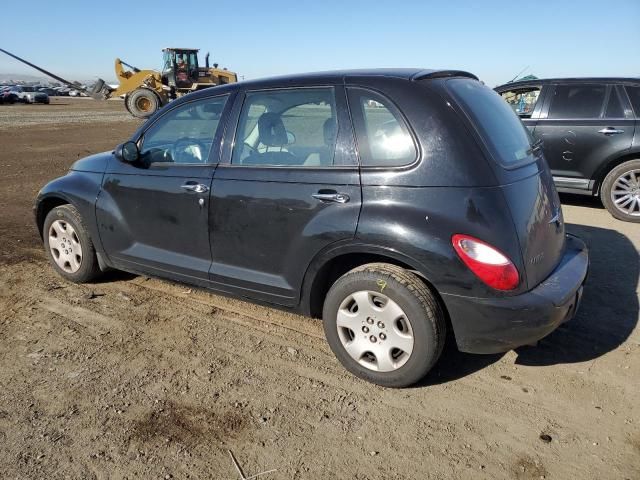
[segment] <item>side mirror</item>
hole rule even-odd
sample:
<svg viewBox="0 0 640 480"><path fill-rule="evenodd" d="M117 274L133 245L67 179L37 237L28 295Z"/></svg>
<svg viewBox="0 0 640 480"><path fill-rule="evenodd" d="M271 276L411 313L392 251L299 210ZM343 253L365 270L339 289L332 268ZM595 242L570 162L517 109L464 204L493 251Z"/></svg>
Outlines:
<svg viewBox="0 0 640 480"><path fill-rule="evenodd" d="M296 142L296 138L294 134L292 132L288 131L286 131L287 140L287 144L290 145L295 143Z"/></svg>
<svg viewBox="0 0 640 480"><path fill-rule="evenodd" d="M129 141L119 145L118 146L115 151L115 156L120 160L129 163L133 163L139 160L140 154L138 147L136 143L132 141Z"/></svg>

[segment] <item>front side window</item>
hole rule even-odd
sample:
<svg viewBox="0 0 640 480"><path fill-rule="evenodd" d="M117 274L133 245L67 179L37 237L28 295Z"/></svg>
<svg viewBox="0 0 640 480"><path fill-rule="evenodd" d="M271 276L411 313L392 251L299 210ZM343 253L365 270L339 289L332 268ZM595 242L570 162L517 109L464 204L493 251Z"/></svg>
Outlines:
<svg viewBox="0 0 640 480"><path fill-rule="evenodd" d="M375 92L359 88L349 88L349 102L352 111L361 165L372 167L395 167L408 165L414 162L417 156L416 146L405 122L398 110L388 99Z"/></svg>
<svg viewBox="0 0 640 480"><path fill-rule="evenodd" d="M333 165L338 128L334 89L330 87L321 88L303 88L248 92L245 99L239 121L233 149L232 165L259 166L324 167Z"/></svg>
<svg viewBox="0 0 640 480"><path fill-rule="evenodd" d="M530 118L534 110L540 95L541 87L533 87L521 88L507 91L500 93L502 97L511 107L516 114L523 118Z"/></svg>
<svg viewBox="0 0 640 480"><path fill-rule="evenodd" d="M141 159L144 164L161 163L190 164L203 164L209 162L209 155L228 96L221 96L188 103L169 111L150 127L144 134L141 149Z"/></svg>
<svg viewBox="0 0 640 480"><path fill-rule="evenodd" d="M551 119L580 119L599 118L605 98L606 86L602 85L577 84L575 85L556 85L548 116Z"/></svg>

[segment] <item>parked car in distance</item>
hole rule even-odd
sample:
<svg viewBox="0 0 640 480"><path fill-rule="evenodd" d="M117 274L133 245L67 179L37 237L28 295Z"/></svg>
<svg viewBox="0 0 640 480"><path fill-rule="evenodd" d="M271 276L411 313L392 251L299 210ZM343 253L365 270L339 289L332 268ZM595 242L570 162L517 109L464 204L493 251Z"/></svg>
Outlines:
<svg viewBox="0 0 640 480"><path fill-rule="evenodd" d="M38 91L47 94L50 98L51 96L55 96L57 95L57 91L52 88L46 87L40 87L42 88L38 88Z"/></svg>
<svg viewBox="0 0 640 480"><path fill-rule="evenodd" d="M11 91L14 86L5 86L0 88L0 104L11 104L15 103L19 101L17 94Z"/></svg>
<svg viewBox="0 0 640 480"><path fill-rule="evenodd" d="M598 196L609 212L618 219L633 222L640 222L640 112L640 78L573 78L569 79L550 79L515 82L496 87L496 91L506 100L541 145L554 177L558 191Z"/></svg>
<svg viewBox="0 0 640 480"><path fill-rule="evenodd" d="M36 222L53 268L71 282L89 282L109 268L167 278L250 300L291 309L323 320L327 340L338 359L355 375L381 385L401 388L422 379L440 357L447 335L454 337L460 351L480 353L500 352L539 340L576 314L588 267L588 252L582 240L566 234L559 200L546 161L515 114L500 97L471 74L459 71L403 69L320 73L236 83L199 91L174 101L151 117L129 140L110 151L78 160L66 175L50 182L39 192L35 205Z"/></svg>
<svg viewBox="0 0 640 480"><path fill-rule="evenodd" d="M48 95L44 93L37 91L35 87L27 86L15 86L10 90L17 95L18 99L23 102L28 104L35 103L40 103L49 104L50 102Z"/></svg>

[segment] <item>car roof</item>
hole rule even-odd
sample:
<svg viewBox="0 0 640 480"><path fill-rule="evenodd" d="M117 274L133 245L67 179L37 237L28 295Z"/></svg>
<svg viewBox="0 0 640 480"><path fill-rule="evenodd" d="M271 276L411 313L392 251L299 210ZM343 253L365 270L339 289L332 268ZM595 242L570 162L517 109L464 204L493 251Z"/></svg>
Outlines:
<svg viewBox="0 0 640 480"><path fill-rule="evenodd" d="M282 86L301 86L319 84L335 84L346 83L351 79L361 79L391 78L414 81L451 77L464 77L479 80L476 76L468 72L460 70L431 69L417 68L377 68L375 69L358 69L326 71L283 75L249 80L221 85L216 87L204 89L191 93L183 98L195 99L217 94L221 92L231 92L239 89L276 88Z"/></svg>
<svg viewBox="0 0 640 480"><path fill-rule="evenodd" d="M372 69L359 69L335 70L294 74L290 74L250 80L243 83L256 83L278 81L288 82L294 80L306 80L321 81L337 79L346 79L354 77L384 77L397 78L409 80L415 80L425 78L431 78L447 76L465 76L478 78L467 72L459 70L430 69L418 68L374 68Z"/></svg>
<svg viewBox="0 0 640 480"><path fill-rule="evenodd" d="M550 83L640 83L640 77L568 77L566 78L558 78L536 79L510 82L494 87L498 89L517 87L524 87L532 85L538 85Z"/></svg>

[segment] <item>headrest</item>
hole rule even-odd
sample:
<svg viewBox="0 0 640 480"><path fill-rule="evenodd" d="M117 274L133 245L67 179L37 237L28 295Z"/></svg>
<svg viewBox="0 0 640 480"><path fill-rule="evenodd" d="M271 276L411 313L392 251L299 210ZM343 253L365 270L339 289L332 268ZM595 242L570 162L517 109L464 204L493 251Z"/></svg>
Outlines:
<svg viewBox="0 0 640 480"><path fill-rule="evenodd" d="M288 141L287 135L284 124L279 114L267 112L260 116L258 123L259 142L266 146L279 147L287 145Z"/></svg>
<svg viewBox="0 0 640 480"><path fill-rule="evenodd" d="M323 123L323 128L324 142L326 146L333 147L336 140L337 126L335 118L329 118Z"/></svg>

